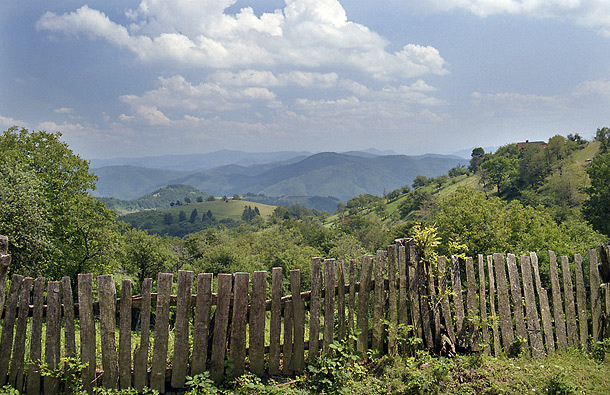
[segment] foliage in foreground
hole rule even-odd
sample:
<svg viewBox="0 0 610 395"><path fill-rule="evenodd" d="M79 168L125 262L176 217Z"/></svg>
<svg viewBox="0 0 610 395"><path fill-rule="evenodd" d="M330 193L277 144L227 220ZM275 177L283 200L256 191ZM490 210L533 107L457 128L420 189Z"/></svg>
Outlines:
<svg viewBox="0 0 610 395"><path fill-rule="evenodd" d="M370 355L367 363L356 362L359 356L353 353L346 343L334 342L330 352L321 356L316 364L310 366L304 375L293 378L259 378L249 373L217 385L209 378L209 372L188 378L187 389L173 393L186 395L217 394L235 395L240 394L292 394L296 395L307 394L499 394L528 393L559 394L610 394L610 378L607 373L610 368L610 361L607 354L610 349L610 342L606 341L594 345L589 353L573 349L556 353L543 359L491 357L483 353L476 353L448 358L431 355L427 351L419 350L407 352L401 355L376 357ZM136 394L135 390L108 390L99 388L95 390L95 394ZM72 393L80 393L82 386L78 385L78 374L70 378L77 383L71 383ZM0 388L0 394L19 394L9 386ZM154 390L146 389L144 394L156 394ZM72 361L71 366L78 367L78 361ZM53 375L53 371L47 371L47 375Z"/></svg>

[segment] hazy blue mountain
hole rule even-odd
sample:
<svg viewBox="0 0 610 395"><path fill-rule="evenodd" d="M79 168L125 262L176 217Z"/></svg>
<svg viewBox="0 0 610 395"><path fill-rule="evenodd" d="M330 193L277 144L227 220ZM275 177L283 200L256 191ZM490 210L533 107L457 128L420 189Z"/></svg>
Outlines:
<svg viewBox="0 0 610 395"><path fill-rule="evenodd" d="M179 184L179 180L192 173L189 172L140 167L125 165L121 166L110 166L92 170L99 178L96 184L98 188L91 193L96 196L114 197L120 199L129 200L138 198L159 188L172 184Z"/></svg>
<svg viewBox="0 0 610 395"><path fill-rule="evenodd" d="M289 160L283 164L270 164L268 171L263 167L232 166L203 172L184 172L141 168L131 166L109 167L93 170L99 177L98 190L93 193L97 196L110 196L125 199L132 199L169 184L185 184L217 196L252 193L275 197L284 196L330 196L345 201L356 195L368 193L379 195L405 185L410 185L415 177L419 175L434 177L445 173L451 168L467 163L467 160L450 156L430 155L415 157L400 155L364 157L355 155L327 152L311 155L293 163Z"/></svg>
<svg viewBox="0 0 610 395"><path fill-rule="evenodd" d="M288 160L300 156L311 155L311 152L299 151L259 152L246 152L234 150L222 150L214 152L201 154L175 155L153 156L148 157L134 158L94 159L90 160L90 168L95 169L110 166L121 166L126 165L149 168L159 169L189 171L205 171L217 167L233 164L244 166L256 164L263 164Z"/></svg>

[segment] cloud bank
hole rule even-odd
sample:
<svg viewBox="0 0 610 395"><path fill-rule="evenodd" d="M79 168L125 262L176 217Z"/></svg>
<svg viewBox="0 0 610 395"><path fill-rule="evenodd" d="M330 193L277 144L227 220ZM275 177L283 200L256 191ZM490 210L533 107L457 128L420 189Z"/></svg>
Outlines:
<svg viewBox="0 0 610 395"><path fill-rule="evenodd" d="M517 15L522 15L539 18L554 18L569 21L581 26L597 30L601 34L610 38L610 1L604 0L426 0L427 5L442 11L461 9L481 17L504 14Z"/></svg>
<svg viewBox="0 0 610 395"><path fill-rule="evenodd" d="M286 66L307 69L343 69L364 74L380 81L419 77L428 74L446 75L445 61L434 47L413 44L405 44L400 51L387 52L388 41L365 26L348 20L344 9L337 0L286 0L284 8L257 16L249 6L232 15L224 11L236 2L232 0L178 1L143 0L137 9L128 10L126 14L133 22L126 26L114 22L101 11L84 6L75 11L61 15L50 12L45 13L36 24L37 29L57 33L87 36L103 40L131 52L142 62L167 62L175 67L220 69L230 68Z"/></svg>

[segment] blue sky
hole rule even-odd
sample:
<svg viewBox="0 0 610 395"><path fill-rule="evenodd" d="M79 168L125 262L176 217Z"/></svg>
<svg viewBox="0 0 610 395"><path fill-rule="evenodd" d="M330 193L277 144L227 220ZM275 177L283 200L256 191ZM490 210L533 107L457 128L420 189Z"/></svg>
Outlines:
<svg viewBox="0 0 610 395"><path fill-rule="evenodd" d="M545 139L556 134L578 133L590 139L598 127L610 126L610 1L604 0L387 0L382 2L346 0L87 1L40 2L7 0L0 4L0 129L16 125L35 130L60 131L73 150L87 159L209 152L227 148L248 151L304 150L315 151L345 151L372 147L407 154L450 153L476 146L497 146L515 141Z"/></svg>

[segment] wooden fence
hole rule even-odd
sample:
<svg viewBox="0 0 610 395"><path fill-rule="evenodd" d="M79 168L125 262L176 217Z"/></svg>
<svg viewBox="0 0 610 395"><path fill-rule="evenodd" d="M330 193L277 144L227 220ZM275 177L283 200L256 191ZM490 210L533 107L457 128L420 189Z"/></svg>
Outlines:
<svg viewBox="0 0 610 395"><path fill-rule="evenodd" d="M257 375L290 375L299 373L334 341L356 332L355 348L366 356L368 349L380 353L401 351L400 339L406 334L422 339L422 347L446 354L463 351L513 355L518 349L535 358L571 347L587 348L589 336L595 341L610 336L610 301L609 284L601 284L600 276L607 268L598 264L598 249L588 251L588 272L584 272L582 256L575 255L572 263L563 255L558 262L554 253L549 250L550 296L542 284L536 253L521 256L497 254L464 259L440 257L434 265L419 259L411 242L406 238L372 256L364 256L362 262L312 258L311 291L302 292L299 270L290 270L290 295L282 296L282 268L273 268L270 280L266 272L219 274L215 293L212 273L197 274L195 295L193 291L193 272L178 271L176 296L171 294L174 283L174 274L159 273L154 294L151 279L144 279L140 295L132 295L132 281L122 280L118 297L112 275L97 276L97 300L94 300L94 280L92 274L79 274L77 284L77 301L73 299L72 285L67 277L60 282L12 276L7 294L6 272L10 261L6 238L0 238L0 311L3 315L0 343L0 386L8 383L28 394L58 393L60 380L49 376L41 377L39 360L52 369L60 366L62 356L76 356L88 366L81 373L86 387L101 386L110 388L147 387L163 392L167 389L184 387L186 376L208 371L212 379L219 381L226 375L239 377L246 369ZM608 255L601 245L602 257Z"/></svg>

